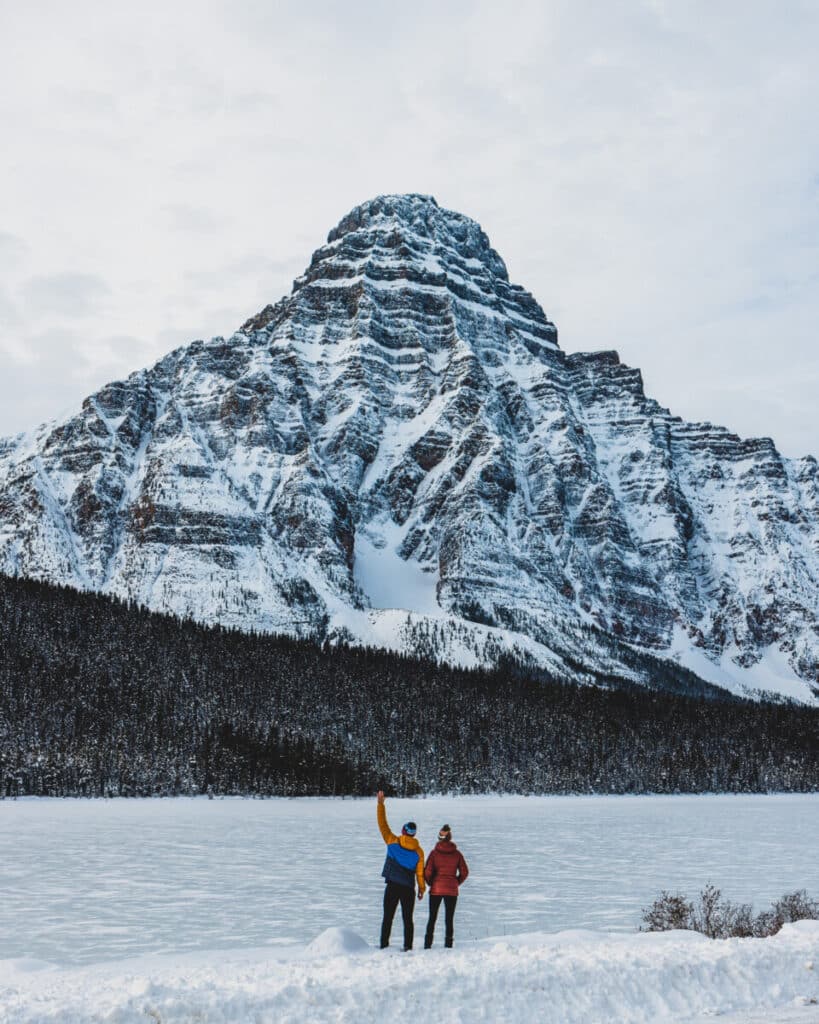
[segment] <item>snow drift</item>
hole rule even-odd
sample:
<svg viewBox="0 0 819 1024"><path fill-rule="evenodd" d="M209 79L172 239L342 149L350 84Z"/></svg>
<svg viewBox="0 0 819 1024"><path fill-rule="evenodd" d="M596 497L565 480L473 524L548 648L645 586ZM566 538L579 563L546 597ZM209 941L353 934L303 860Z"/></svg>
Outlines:
<svg viewBox="0 0 819 1024"><path fill-rule="evenodd" d="M347 929L331 929L308 946L284 950L192 955L176 962L158 958L70 970L24 961L0 963L0 1018L20 1024L75 1024L79 1021L136 1024L196 1021L200 1024L277 1024L333 1021L382 1022L386 1014L411 1008L413 1019L447 1022L481 1021L550 1024L645 1024L723 1019L808 1022L819 1018L819 922L799 922L771 938L716 941L688 932L628 936L585 932L524 935L465 944L452 950L375 951Z"/></svg>

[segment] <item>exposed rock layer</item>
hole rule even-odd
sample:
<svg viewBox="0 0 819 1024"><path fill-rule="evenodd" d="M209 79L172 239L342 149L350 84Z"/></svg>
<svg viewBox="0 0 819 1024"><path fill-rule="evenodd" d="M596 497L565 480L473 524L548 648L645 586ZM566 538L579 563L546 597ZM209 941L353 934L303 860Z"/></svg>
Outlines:
<svg viewBox="0 0 819 1024"><path fill-rule="evenodd" d="M87 399L76 417L0 443L0 569L126 596L149 606L248 629L309 632L427 652L457 661L493 661L509 650L580 680L611 673L651 684L651 667L630 649L681 659L705 678L738 691L755 687L808 699L819 683L819 473L816 459L786 460L768 439L743 440L718 426L685 423L645 396L640 373L621 364L615 352L564 355L555 328L531 294L510 282L503 262L475 222L440 208L429 196L383 196L353 210L330 234L289 296L250 319L233 338L193 343Z"/></svg>

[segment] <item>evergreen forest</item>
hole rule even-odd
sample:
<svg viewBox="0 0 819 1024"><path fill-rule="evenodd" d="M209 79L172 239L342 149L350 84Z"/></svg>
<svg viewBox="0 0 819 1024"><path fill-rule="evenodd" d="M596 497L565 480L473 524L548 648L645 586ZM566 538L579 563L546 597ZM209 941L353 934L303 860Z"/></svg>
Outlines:
<svg viewBox="0 0 819 1024"><path fill-rule="evenodd" d="M459 669L385 652L207 627L98 595L19 578L0 577L0 796L159 796L183 794L299 795L444 792L627 793L814 791L819 788L819 710L781 703L754 703L707 687L700 693L680 692L679 683L658 660L656 689L630 686L621 680L598 680L600 685L578 686L511 662L490 671Z"/></svg>

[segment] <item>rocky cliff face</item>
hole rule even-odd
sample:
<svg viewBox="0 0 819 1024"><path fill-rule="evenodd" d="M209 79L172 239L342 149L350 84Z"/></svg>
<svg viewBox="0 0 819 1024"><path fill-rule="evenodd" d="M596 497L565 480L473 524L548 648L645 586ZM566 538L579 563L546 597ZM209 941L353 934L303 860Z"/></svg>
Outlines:
<svg viewBox="0 0 819 1024"><path fill-rule="evenodd" d="M556 329L530 293L510 283L504 264L475 221L439 208L430 196L384 196L356 208L333 230L287 298L261 311L228 340L197 341L87 399L74 418L0 443L0 569L121 595L146 605L236 627L305 633L413 650L467 663L489 663L510 652L580 681L614 675L651 685L657 658L677 660L710 682L742 693L761 689L810 701L819 689L819 468L815 459L782 459L769 439L743 440L718 426L685 423L645 396L639 371L623 366L614 352L566 355L558 347Z"/></svg>

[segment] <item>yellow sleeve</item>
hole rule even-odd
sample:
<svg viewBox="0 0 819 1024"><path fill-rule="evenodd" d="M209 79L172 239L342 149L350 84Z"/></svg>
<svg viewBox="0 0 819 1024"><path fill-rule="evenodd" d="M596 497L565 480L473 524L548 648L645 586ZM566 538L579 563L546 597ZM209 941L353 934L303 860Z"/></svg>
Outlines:
<svg viewBox="0 0 819 1024"><path fill-rule="evenodd" d="M424 873L425 857L422 849L419 845L418 849L419 859L416 869L416 873L419 892L423 894L426 886Z"/></svg>
<svg viewBox="0 0 819 1024"><path fill-rule="evenodd" d="M377 806L377 818L380 831L383 839L386 844L394 843L399 841L397 836L392 833L387 822L385 805L380 803Z"/></svg>

